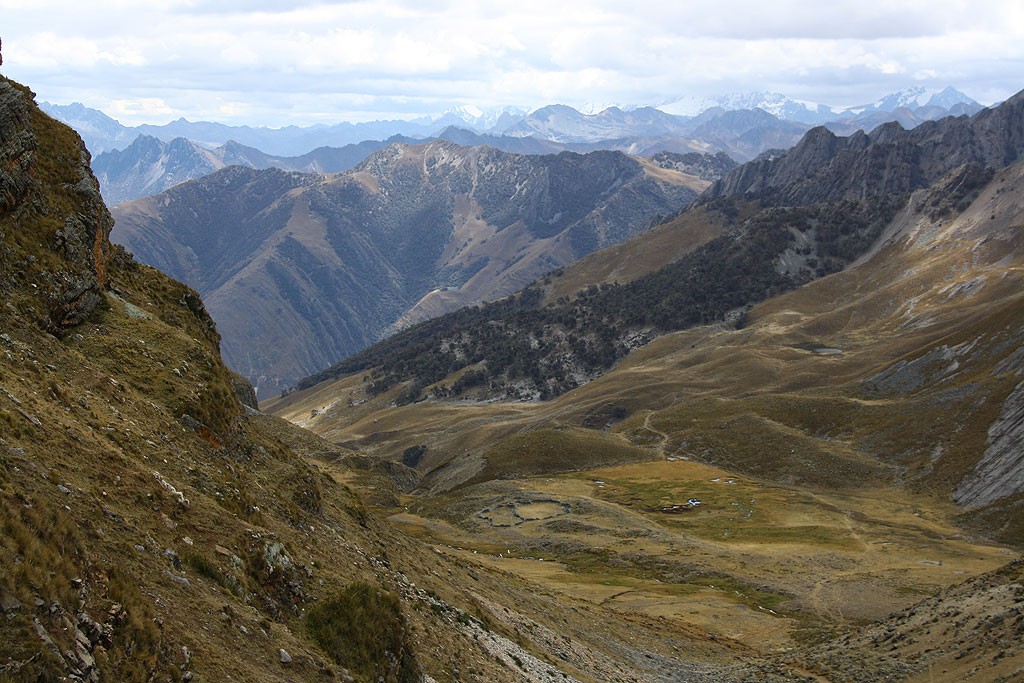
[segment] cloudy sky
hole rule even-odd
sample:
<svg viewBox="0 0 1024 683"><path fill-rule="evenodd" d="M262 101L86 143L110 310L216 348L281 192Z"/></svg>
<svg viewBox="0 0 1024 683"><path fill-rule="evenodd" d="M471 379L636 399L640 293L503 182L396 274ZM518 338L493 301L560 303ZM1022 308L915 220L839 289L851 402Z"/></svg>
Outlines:
<svg viewBox="0 0 1024 683"><path fill-rule="evenodd" d="M371 1L179 0L0 0L3 74L31 86L40 100L63 105L76 101L104 111L125 124L163 123L179 117L272 127L434 115L457 105L534 107L559 102L579 107L598 104L655 105L683 97L768 90L834 106L862 104L909 85L937 88L952 85L986 105L1024 89L1024 0L647 0L640 2L601 0L377 0Z"/></svg>

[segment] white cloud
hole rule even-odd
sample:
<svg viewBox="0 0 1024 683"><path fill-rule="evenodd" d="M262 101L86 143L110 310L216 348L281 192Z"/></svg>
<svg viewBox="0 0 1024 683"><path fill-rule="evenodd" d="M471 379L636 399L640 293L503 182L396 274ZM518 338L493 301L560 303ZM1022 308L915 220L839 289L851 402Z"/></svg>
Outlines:
<svg viewBox="0 0 1024 683"><path fill-rule="evenodd" d="M133 121L153 115L158 116L173 114L175 110L166 103L162 98L152 98L124 99L111 100L105 112L112 117L123 122Z"/></svg>
<svg viewBox="0 0 1024 683"><path fill-rule="evenodd" d="M113 113L116 102L162 102L149 112L154 122L182 116L269 125L355 118L433 113L464 102L482 105L608 102L651 104L684 94L705 95L744 90L771 90L836 105L866 102L913 82L931 86L953 85L980 99L1002 99L1024 86L1024 4L1016 0L988 3L983 11L967 0L839 0L829 3L807 0L674 0L627 5L618 0L553 3L548 0L433 0L279 1L273 0L164 0L145 4L127 0L34 0L2 0L5 73L28 84L44 99L59 102L78 100ZM145 111L131 108L131 117L145 116Z"/></svg>

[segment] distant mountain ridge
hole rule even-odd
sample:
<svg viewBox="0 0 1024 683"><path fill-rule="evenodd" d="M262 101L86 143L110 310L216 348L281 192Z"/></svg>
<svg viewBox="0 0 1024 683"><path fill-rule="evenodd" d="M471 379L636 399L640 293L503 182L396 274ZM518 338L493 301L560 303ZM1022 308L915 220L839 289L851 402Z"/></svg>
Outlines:
<svg viewBox="0 0 1024 683"><path fill-rule="evenodd" d="M334 173L350 169L374 151L396 142L415 142L412 138L396 136L384 141L366 141L341 147L320 147L300 156L284 157L270 155L232 140L218 147L210 149L185 138L175 138L168 143L148 135L140 135L125 150L112 150L101 153L93 158L92 167L99 181L105 201L112 205L161 192L177 184L206 175L231 165L237 165L258 169L276 168L286 171L296 171L308 173Z"/></svg>
<svg viewBox="0 0 1024 683"><path fill-rule="evenodd" d="M492 135L450 125L435 137L422 140L396 135L385 141L367 141L339 148L323 147L298 157L277 157L232 141L213 149L183 138L176 138L168 143L149 136L140 136L124 150L105 151L93 159L92 166L100 182L105 199L113 205L160 192L182 182L203 176L230 165L261 169L274 167L287 171L314 172L341 172L352 168L372 152L396 142L411 144L443 140L463 146L485 146L515 154L555 154L566 151L584 154L596 151L617 151L637 156L649 156L664 153L698 154L715 153L746 160L770 148L787 147L794 143L804 131L803 125L780 122L765 112L723 112L716 110L705 115L698 131L702 138L672 136L631 137L595 142L557 142L532 136Z"/></svg>
<svg viewBox="0 0 1024 683"><path fill-rule="evenodd" d="M815 125L854 118L866 113L893 112L898 109L942 111L938 118L947 114L974 113L982 108L980 104L965 94L949 86L940 90L912 86L883 97L871 103L844 107L836 107L824 104L794 99L780 93L766 92L736 93L714 97L683 97L657 105L663 111L682 116L698 116L709 109L720 108L727 110L750 109L760 109L781 119Z"/></svg>
<svg viewBox="0 0 1024 683"><path fill-rule="evenodd" d="M982 107L977 102L951 87L937 92L915 87L888 95L870 104L840 109L821 104L795 100L777 93L748 93L709 98L678 98L653 107L607 107L596 113L586 114L565 105L549 105L529 113L521 107L505 107L486 110L470 105L454 108L435 118L347 123L303 127L291 126L278 129L177 120L164 125L124 126L105 114L77 103L69 105L41 104L43 111L77 129L93 155L112 149L123 149L139 135L150 135L166 142L182 136L210 148L224 144L231 140L279 156L297 156L319 147L329 146L338 147L370 140L383 140L393 136L431 137L451 125L493 135L535 135L546 129L553 140L594 142L600 139L655 136L680 127L689 119L717 107L724 111L760 109L782 120L810 125L854 119L866 113L876 119L879 112L903 109L928 111L926 118L935 119L949 114L974 113Z"/></svg>
<svg viewBox="0 0 1024 683"><path fill-rule="evenodd" d="M487 147L466 148L438 141L422 145L393 144L372 154L349 173L326 175L230 167L154 196L115 206L114 240L128 247L140 260L188 282L202 293L223 337L223 353L230 366L252 379L263 395L279 390L380 338L391 329L464 306L510 294L548 272L604 246L626 240L689 203L710 181L616 152L530 156L510 154Z"/></svg>

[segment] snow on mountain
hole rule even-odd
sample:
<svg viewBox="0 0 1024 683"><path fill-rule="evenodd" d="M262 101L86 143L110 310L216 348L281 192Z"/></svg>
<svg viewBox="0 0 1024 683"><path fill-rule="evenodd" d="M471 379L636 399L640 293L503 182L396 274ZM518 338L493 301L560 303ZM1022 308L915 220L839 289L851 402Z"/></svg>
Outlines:
<svg viewBox="0 0 1024 683"><path fill-rule="evenodd" d="M762 92L734 93L711 97L688 96L659 104L657 109L674 115L692 117L714 108L720 108L728 111L761 109L781 119L813 124L820 123L834 116L837 112L833 108L813 102L794 99L779 93Z"/></svg>
<svg viewBox="0 0 1024 683"><path fill-rule="evenodd" d="M454 125L464 127L483 132L502 126L506 128L522 118L527 114L527 110L513 106L506 106L487 109L483 109L473 104L465 104L446 111L438 117L432 120L432 125L445 127Z"/></svg>
<svg viewBox="0 0 1024 683"><path fill-rule="evenodd" d="M894 111L900 108L914 110L927 106L932 106L949 109L959 104L963 104L980 107L981 105L968 96L952 87L947 87L943 89L930 89L919 86L912 86L892 93L872 103L847 108L841 113L857 115L874 111Z"/></svg>

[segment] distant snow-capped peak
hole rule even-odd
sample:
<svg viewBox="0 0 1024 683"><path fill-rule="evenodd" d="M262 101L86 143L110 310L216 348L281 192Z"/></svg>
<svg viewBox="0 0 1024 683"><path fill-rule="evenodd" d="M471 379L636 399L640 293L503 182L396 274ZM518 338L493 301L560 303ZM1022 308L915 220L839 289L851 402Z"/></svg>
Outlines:
<svg viewBox="0 0 1024 683"><path fill-rule="evenodd" d="M948 109L958 104L979 105L976 101L952 87L941 89L918 86L911 86L890 94L872 103L848 108L845 112L857 114L869 111L893 111L898 108L917 109L924 106L936 106Z"/></svg>
<svg viewBox="0 0 1024 683"><path fill-rule="evenodd" d="M462 125L479 130L486 130L491 128L504 118L506 119L510 117L517 119L521 118L528 112L524 108L513 106L504 106L485 109L473 104L465 104L450 109L432 120L435 124L456 125Z"/></svg>
<svg viewBox="0 0 1024 683"><path fill-rule="evenodd" d="M795 99L779 93L767 92L751 92L747 93L733 93L716 96L688 96L663 102L657 108L667 113L680 116L696 116L712 108L721 108L726 110L761 109L779 118L814 123L826 118L835 111L830 107L813 102Z"/></svg>

